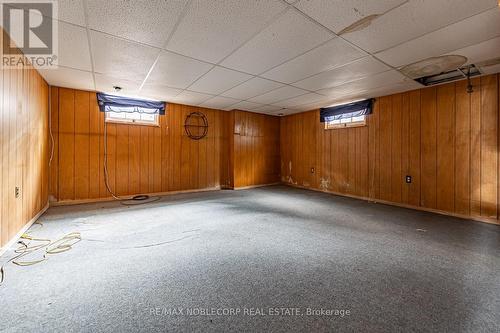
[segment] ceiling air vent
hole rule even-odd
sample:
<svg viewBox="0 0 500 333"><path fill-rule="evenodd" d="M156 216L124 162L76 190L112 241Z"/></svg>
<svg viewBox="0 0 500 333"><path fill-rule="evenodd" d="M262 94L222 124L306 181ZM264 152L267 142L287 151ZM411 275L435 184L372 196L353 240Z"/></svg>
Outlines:
<svg viewBox="0 0 500 333"><path fill-rule="evenodd" d="M463 66L467 61L466 57L458 55L446 55L448 56L433 57L411 64L401 68L401 72L407 76L424 85L429 86L457 80L460 79L473 77L481 74L478 68L474 65Z"/></svg>
<svg viewBox="0 0 500 333"><path fill-rule="evenodd" d="M445 72L439 74L422 77L416 79L416 81L426 86L430 86L448 82L466 78L469 78L481 75L481 73L475 65L469 65L457 69Z"/></svg>

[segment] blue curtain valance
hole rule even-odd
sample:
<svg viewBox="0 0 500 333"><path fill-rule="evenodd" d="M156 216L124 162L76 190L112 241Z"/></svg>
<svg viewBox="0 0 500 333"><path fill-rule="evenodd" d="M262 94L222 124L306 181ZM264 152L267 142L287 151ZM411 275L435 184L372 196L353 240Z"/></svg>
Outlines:
<svg viewBox="0 0 500 333"><path fill-rule="evenodd" d="M127 112L131 113L133 112L164 115L166 103L164 102L152 101L132 98L120 96L116 96L103 93L97 93L97 99L100 111L103 112Z"/></svg>
<svg viewBox="0 0 500 333"><path fill-rule="evenodd" d="M320 122L326 122L330 121L343 119L365 115L371 114L373 105L374 99L365 100L337 106L325 108L320 108Z"/></svg>

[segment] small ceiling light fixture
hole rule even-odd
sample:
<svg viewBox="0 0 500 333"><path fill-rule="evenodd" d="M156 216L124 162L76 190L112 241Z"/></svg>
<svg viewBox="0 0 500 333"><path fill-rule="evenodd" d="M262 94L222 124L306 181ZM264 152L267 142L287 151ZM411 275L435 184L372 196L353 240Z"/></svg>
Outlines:
<svg viewBox="0 0 500 333"><path fill-rule="evenodd" d="M279 113L276 115L280 116L284 116L284 113Z"/></svg>
<svg viewBox="0 0 500 333"><path fill-rule="evenodd" d="M350 33L364 29L370 25L371 25L374 20L381 16L380 14L373 14L368 16L364 17L353 23L339 32L338 31L338 35L342 35L345 34Z"/></svg>

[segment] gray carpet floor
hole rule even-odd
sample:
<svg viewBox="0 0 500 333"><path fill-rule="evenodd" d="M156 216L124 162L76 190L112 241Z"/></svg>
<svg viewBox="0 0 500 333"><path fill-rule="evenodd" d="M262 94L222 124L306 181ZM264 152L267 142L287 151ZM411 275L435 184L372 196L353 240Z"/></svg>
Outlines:
<svg viewBox="0 0 500 333"><path fill-rule="evenodd" d="M214 332L235 331L258 332L303 332L307 331L366 332L500 332L500 227L480 223L281 186L273 186L241 191L224 191L167 196L157 202L140 206L126 207L116 202L51 208L41 217L42 227L34 224L31 234L54 239L73 231L81 232L83 240L70 251L49 257L48 261L29 267L6 265L6 280L0 288L0 332L137 332L144 331ZM14 254L10 251L0 258L2 264Z"/></svg>

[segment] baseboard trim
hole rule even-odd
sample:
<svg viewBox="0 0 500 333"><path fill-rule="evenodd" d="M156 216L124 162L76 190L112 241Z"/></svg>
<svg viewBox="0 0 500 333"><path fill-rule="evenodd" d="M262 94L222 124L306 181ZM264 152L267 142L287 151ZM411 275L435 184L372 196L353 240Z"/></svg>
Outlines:
<svg viewBox="0 0 500 333"><path fill-rule="evenodd" d="M235 190L242 190L256 188L268 186L277 185L282 184L279 182L273 182L275 183L261 184L254 185L239 187L235 187L231 189Z"/></svg>
<svg viewBox="0 0 500 333"><path fill-rule="evenodd" d="M429 208L405 204L397 203L389 201L359 196L337 192L331 191L322 190L314 188L307 187L296 184L286 183L288 182L282 182L281 184L292 187L324 193L345 197L361 200L373 203L377 203L382 204L404 208L434 213L442 215L454 217L469 220L496 225L500 227L500 221L496 219L479 216L472 216L454 213L449 212L436 209Z"/></svg>
<svg viewBox="0 0 500 333"><path fill-rule="evenodd" d="M44 208L37 213L30 221L28 221L22 229L4 246L0 249L0 256L2 256L11 246L15 244L26 231L39 219L42 214L44 214L49 207L49 203L48 201Z"/></svg>
<svg viewBox="0 0 500 333"><path fill-rule="evenodd" d="M51 201L49 206L61 206L76 205L92 203L104 202L115 201L114 197L108 197L104 198L97 198L83 199L71 200ZM219 185L215 187L202 189L186 190L163 192L144 193L150 196L166 196L178 194L189 193L207 192L212 191L217 191L222 189ZM129 195L127 196L120 196L125 200L131 199L134 195Z"/></svg>

